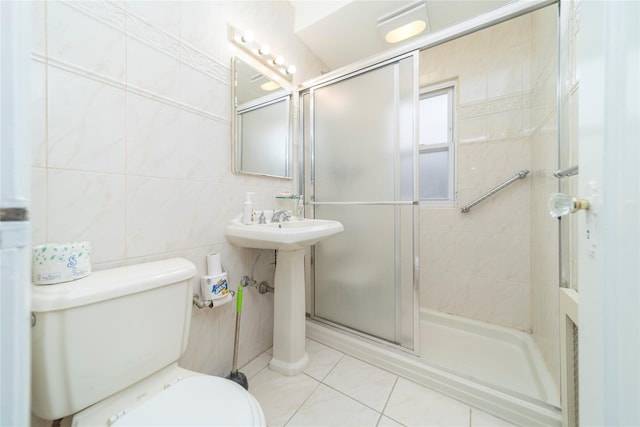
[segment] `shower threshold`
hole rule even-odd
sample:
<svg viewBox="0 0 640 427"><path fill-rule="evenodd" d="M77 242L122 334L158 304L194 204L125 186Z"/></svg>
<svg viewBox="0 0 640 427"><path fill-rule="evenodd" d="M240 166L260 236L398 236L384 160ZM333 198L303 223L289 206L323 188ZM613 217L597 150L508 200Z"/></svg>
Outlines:
<svg viewBox="0 0 640 427"><path fill-rule="evenodd" d="M561 416L557 393L535 346L527 334L428 310L422 310L420 323L422 347L420 357L397 348L380 343L312 319L307 319L306 332L308 337L364 361L456 399L460 401L518 425L561 426ZM506 382L496 386L496 380Z"/></svg>

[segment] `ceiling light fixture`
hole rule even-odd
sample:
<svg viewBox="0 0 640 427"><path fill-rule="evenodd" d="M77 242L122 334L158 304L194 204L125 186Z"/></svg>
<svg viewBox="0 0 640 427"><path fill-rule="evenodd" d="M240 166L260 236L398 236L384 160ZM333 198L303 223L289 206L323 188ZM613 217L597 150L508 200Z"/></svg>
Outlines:
<svg viewBox="0 0 640 427"><path fill-rule="evenodd" d="M420 1L378 19L377 26L378 30L387 43L397 43L415 36L429 29L426 5L425 1Z"/></svg>
<svg viewBox="0 0 640 427"><path fill-rule="evenodd" d="M264 83L261 85L260 86L261 89L265 91L272 91L277 89L281 87L280 85L273 81L269 81L265 83Z"/></svg>
<svg viewBox="0 0 640 427"><path fill-rule="evenodd" d="M272 53L270 47L266 44L259 44L254 38L253 32L248 30L243 33L237 29L230 27L230 39L233 44L252 55L253 57L277 72L288 80L292 80L292 75L296 72L296 68L293 64L286 65L283 56Z"/></svg>

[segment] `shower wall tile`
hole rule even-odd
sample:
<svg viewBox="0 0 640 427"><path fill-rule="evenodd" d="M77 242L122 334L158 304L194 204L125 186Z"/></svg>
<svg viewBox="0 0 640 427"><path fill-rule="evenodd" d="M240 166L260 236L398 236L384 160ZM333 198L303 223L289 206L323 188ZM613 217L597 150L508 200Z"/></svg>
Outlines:
<svg viewBox="0 0 640 427"><path fill-rule="evenodd" d="M488 140L501 140L509 138L518 138L523 136L523 115L522 110L518 109L517 110L499 113L489 116L487 122L487 136Z"/></svg>
<svg viewBox="0 0 640 427"><path fill-rule="evenodd" d="M531 228L531 186L529 178L517 182L476 206L467 215L460 212L461 206L475 199L521 170L531 168L531 142L525 129L531 95L529 81L530 25L529 17L522 17L425 51L421 55L421 64L427 64L427 71L421 75L420 83L426 85L448 80L457 80L457 157L456 162L457 208L421 207L421 251L420 256L421 306L461 316L527 331L531 330L530 312ZM447 57L446 65L440 62Z"/></svg>
<svg viewBox="0 0 640 427"><path fill-rule="evenodd" d="M523 91L523 66L524 58L523 53L520 48L507 47L503 45L497 54L493 55L487 66L487 97L493 98L514 93L519 93ZM511 37L506 37L505 41L511 40Z"/></svg>
<svg viewBox="0 0 640 427"><path fill-rule="evenodd" d="M459 73L460 88L459 101L462 104L470 103L480 101L487 99L488 89L488 81L486 67L486 65L482 62L474 66L471 64L465 64L463 69Z"/></svg>
<svg viewBox="0 0 640 427"><path fill-rule="evenodd" d="M49 66L48 75L48 167L114 173L123 173L125 169L125 92L100 82Z"/></svg>
<svg viewBox="0 0 640 427"><path fill-rule="evenodd" d="M525 313L529 311L528 300L523 297L523 290L519 283L503 281L494 281L488 280L484 283L477 281L474 276L462 276L461 280L466 283L469 290L467 303L462 307L462 316L475 319L492 319L492 323L522 330L527 328L524 324L525 318Z"/></svg>

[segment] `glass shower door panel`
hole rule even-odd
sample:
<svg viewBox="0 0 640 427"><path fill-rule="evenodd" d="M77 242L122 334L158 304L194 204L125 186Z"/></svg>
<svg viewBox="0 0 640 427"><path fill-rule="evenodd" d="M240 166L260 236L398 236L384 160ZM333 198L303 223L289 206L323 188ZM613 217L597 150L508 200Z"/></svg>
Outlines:
<svg viewBox="0 0 640 427"><path fill-rule="evenodd" d="M344 224L345 231L316 245L315 250L315 270L322 273L315 276L315 292L314 296L316 316L392 342L397 342L396 331L396 282L394 225L396 206L375 206L361 205L355 206L325 205L316 207L317 217L334 219Z"/></svg>
<svg viewBox="0 0 640 427"><path fill-rule="evenodd" d="M418 95L414 56L408 56L366 71L312 89L310 101L312 138L311 196L315 217L340 221L345 226L345 232L317 244L314 255L314 295L313 316L412 349L414 344L414 233L415 162L417 151L415 141L415 117Z"/></svg>
<svg viewBox="0 0 640 427"><path fill-rule="evenodd" d="M394 162L396 137L396 102L395 65L391 65L314 90L315 201L341 202L395 200Z"/></svg>

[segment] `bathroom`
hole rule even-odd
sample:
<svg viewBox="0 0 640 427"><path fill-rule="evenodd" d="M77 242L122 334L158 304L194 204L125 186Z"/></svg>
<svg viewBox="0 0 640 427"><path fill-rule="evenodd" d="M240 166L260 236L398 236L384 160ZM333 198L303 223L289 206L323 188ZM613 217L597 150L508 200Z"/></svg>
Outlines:
<svg viewBox="0 0 640 427"><path fill-rule="evenodd" d="M331 71L294 32L295 7L284 1L240 2L49 2L31 3L30 96L29 114L31 136L30 201L31 244L84 240L91 241L94 271L177 257L192 260L201 275L206 271L206 254L219 252L234 289L241 276L254 271L255 278L273 283L274 251L237 248L228 243L223 230L228 221L242 210L245 192L254 192L254 207L270 209L283 207L274 196L283 192L299 193L299 162L293 162L293 180L233 173L231 78L231 56L228 24L250 29L296 64L295 86ZM531 169L530 175L463 215L450 207L423 205L419 208L420 309L438 311L530 333L560 394L560 355L558 284L559 266L574 289L577 275L576 221L562 230L570 237L559 243L557 225L547 214L546 199L559 185L552 173L558 168L557 133L567 140L564 168L577 163L578 87L575 71L576 39L584 28L576 24L581 2L567 1L563 5L559 29L557 3L478 33L479 41L471 35L431 47L421 54L420 81L428 86L460 74L458 85L465 85L464 67L487 74L469 76L468 82L482 81L483 87L458 94L457 208L524 168ZM224 377L231 369L235 314L231 303L214 309L193 310L188 348L179 363L187 369ZM273 294L246 288L238 365L250 368L260 363L273 341ZM498 410L492 411L471 399L465 408L472 426L474 412L498 425L506 415ZM544 408L556 425L560 423L559 403L522 400ZM501 51L482 52L487 43L500 41ZM382 416L371 425L384 425L403 421ZM574 177L562 191L573 195L578 184ZM292 148L296 160L303 148L298 140ZM558 69L569 76L558 85ZM496 71L517 69L517 77ZM559 110L556 90L564 96ZM193 292L199 292L199 283L193 279ZM33 425L48 425L45 421L33 419Z"/></svg>

